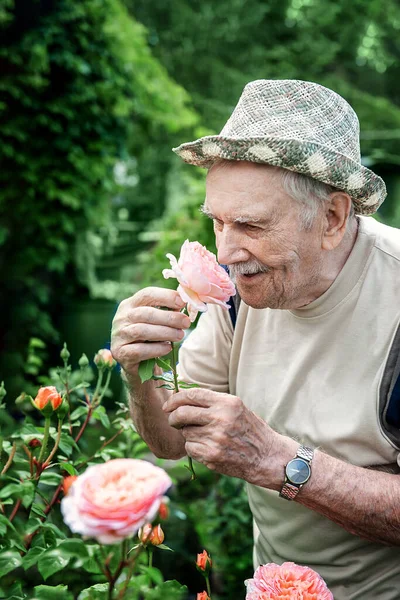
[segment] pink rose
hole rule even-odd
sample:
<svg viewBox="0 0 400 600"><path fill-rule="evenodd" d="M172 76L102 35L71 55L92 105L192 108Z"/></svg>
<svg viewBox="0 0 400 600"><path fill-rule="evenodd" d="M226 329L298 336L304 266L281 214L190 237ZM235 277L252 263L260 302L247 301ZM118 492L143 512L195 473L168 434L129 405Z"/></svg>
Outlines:
<svg viewBox="0 0 400 600"><path fill-rule="evenodd" d="M190 242L186 240L182 246L178 262L172 254L167 254L172 268L163 270L163 276L167 279L171 277L177 278L180 285L177 290L181 297L187 304L189 316L193 323L198 312L206 312L208 303L218 304L224 308L229 309L227 302L231 296L235 295L235 288L227 273L218 263L214 254L209 251L198 242Z"/></svg>
<svg viewBox="0 0 400 600"><path fill-rule="evenodd" d="M172 481L164 470L146 461L135 459L115 459L102 464L91 466L73 482L66 495L61 502L61 509L65 522L74 533L78 533L84 536L96 538L101 544L110 544L117 543L125 538L133 536L146 522L151 522L157 513L164 494L171 485Z"/></svg>
<svg viewBox="0 0 400 600"><path fill-rule="evenodd" d="M281 566L271 563L258 567L254 574L254 578L245 581L247 588L246 600L287 600L291 599L296 600L300 599L305 600L333 600L333 596L327 587L320 575L308 567L297 565L291 562L285 562Z"/></svg>

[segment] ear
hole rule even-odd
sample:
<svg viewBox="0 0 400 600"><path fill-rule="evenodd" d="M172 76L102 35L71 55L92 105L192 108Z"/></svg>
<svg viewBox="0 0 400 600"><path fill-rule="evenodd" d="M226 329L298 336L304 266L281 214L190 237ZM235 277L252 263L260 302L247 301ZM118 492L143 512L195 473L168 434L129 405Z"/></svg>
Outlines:
<svg viewBox="0 0 400 600"><path fill-rule="evenodd" d="M322 241L322 248L326 250L334 250L341 242L345 234L352 203L350 196L344 192L339 191L331 194L329 203L327 203L325 217L325 223Z"/></svg>

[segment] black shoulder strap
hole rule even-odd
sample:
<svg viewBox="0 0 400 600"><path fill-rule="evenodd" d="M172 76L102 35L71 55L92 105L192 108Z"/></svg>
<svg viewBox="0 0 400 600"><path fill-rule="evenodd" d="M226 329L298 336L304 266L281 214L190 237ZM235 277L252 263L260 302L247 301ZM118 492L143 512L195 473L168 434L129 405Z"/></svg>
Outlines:
<svg viewBox="0 0 400 600"><path fill-rule="evenodd" d="M384 431L394 445L400 450L400 324L391 347L389 354L381 384L380 393L380 406L379 415L381 424Z"/></svg>
<svg viewBox="0 0 400 600"><path fill-rule="evenodd" d="M233 329L235 329L236 322L237 320L237 316L239 309L241 298L237 289L236 288L236 293L235 295L230 297L229 302L230 306L229 311ZM228 274L229 274L229 269L227 265L221 265Z"/></svg>

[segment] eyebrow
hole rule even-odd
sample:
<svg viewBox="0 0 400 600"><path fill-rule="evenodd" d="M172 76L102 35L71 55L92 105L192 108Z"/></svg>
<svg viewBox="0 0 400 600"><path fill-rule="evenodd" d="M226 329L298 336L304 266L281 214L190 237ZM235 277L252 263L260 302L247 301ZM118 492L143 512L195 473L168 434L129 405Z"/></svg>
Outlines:
<svg viewBox="0 0 400 600"><path fill-rule="evenodd" d="M248 223L266 223L271 219L267 218L257 217L249 215L241 215L229 221L236 223L241 223L239 224ZM218 218L207 208L205 204L202 204L199 209L201 213L207 216L208 218L218 220Z"/></svg>

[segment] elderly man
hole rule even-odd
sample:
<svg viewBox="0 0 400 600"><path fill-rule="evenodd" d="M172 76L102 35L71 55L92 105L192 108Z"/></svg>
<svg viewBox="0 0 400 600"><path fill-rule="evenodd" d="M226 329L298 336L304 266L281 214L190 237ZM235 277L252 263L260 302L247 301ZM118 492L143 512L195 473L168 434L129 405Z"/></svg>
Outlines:
<svg viewBox="0 0 400 600"><path fill-rule="evenodd" d="M130 390L132 413L139 431L157 456L179 458L187 454L218 472L245 479L254 520L254 565L288 560L313 567L324 577L337 600L400 599L400 478L397 465L400 447L397 375L400 369L400 233L365 216L374 213L386 195L383 181L360 163L357 116L339 95L317 84L300 81L259 80L247 85L234 111L220 135L203 138L174 149L186 162L209 168L203 212L213 220L220 263L228 265L242 300L234 328L228 312L211 305L180 350L180 376L201 386L174 394L150 381L141 385L137 372L140 361L169 353L169 342L181 340L190 320L178 311L184 305L174 290L146 288L121 304L114 321L112 352L121 365Z"/></svg>

